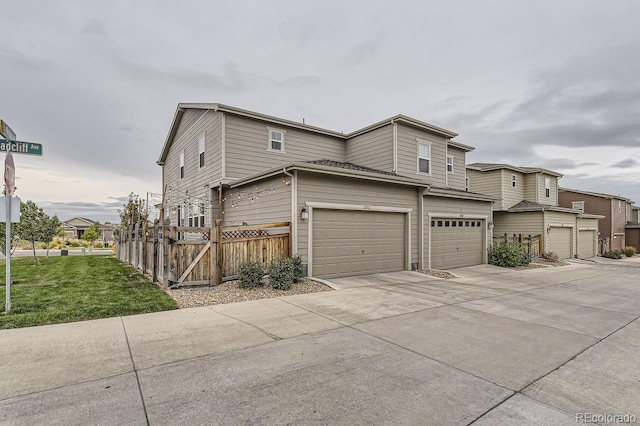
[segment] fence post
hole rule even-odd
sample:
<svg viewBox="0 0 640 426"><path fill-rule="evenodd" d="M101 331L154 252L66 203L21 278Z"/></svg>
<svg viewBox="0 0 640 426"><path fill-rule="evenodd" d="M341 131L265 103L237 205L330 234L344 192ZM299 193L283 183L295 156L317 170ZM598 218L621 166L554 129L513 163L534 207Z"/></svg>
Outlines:
<svg viewBox="0 0 640 426"><path fill-rule="evenodd" d="M218 219L215 222L216 238L218 248L216 251L216 285L221 285L223 276L223 260L222 237L222 220Z"/></svg>
<svg viewBox="0 0 640 426"><path fill-rule="evenodd" d="M143 274L145 274L147 270L148 257L147 238L147 233L148 229L146 221L142 232L142 263L141 261L142 266L142 270Z"/></svg>
<svg viewBox="0 0 640 426"><path fill-rule="evenodd" d="M162 280L164 288L168 288L169 270L170 246L167 234L167 225L168 220L162 217L163 223L162 233L163 255L163 265L161 273L162 273Z"/></svg>
<svg viewBox="0 0 640 426"><path fill-rule="evenodd" d="M157 282L158 253L158 223L157 219L154 223L153 234L153 264L151 265L152 269L152 281Z"/></svg>

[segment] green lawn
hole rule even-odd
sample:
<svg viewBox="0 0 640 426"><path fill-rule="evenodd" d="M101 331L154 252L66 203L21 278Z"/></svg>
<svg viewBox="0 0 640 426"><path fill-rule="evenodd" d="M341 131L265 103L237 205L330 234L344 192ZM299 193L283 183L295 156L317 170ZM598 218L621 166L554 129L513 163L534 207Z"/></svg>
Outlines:
<svg viewBox="0 0 640 426"><path fill-rule="evenodd" d="M72 256L67 257L39 257L40 266L34 266L32 257L11 258L11 271L13 279L11 289L11 311L7 314L3 313L5 309L6 291L5 283L6 269L5 261L0 259L0 329L15 328L76 321L177 309L177 303L160 288L139 272L110 256Z"/></svg>

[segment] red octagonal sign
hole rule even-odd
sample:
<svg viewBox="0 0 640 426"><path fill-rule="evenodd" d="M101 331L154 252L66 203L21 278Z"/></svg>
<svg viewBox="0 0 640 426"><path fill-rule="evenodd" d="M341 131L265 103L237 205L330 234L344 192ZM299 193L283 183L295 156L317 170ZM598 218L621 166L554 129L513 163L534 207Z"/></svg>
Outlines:
<svg viewBox="0 0 640 426"><path fill-rule="evenodd" d="M8 196L14 192L15 188L15 167L12 154L8 152L5 159L5 166L4 179L7 189Z"/></svg>

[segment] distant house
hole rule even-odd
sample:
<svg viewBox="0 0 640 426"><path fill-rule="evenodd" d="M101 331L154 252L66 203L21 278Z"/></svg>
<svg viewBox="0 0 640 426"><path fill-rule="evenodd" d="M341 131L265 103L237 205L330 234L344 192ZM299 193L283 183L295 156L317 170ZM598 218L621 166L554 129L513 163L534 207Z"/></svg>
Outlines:
<svg viewBox="0 0 640 426"><path fill-rule="evenodd" d="M591 192L566 188L558 188L559 205L566 207L575 208L589 214L595 214L604 216L599 225L601 244L600 250L608 250L621 249L627 245L626 240L625 230L627 223L631 222L632 214L632 206L633 202L629 199L622 196Z"/></svg>
<svg viewBox="0 0 640 426"><path fill-rule="evenodd" d="M95 221L81 217L76 217L62 222L62 227L65 233L65 239L82 239L85 231L97 222ZM108 223L100 225L100 236L99 241L109 242L114 240L113 233L115 228L114 225Z"/></svg>
<svg viewBox="0 0 640 426"><path fill-rule="evenodd" d="M631 220L625 227L625 241L626 245L634 247L639 254L640 252L640 219L639 215L640 211L640 207L633 206L631 209Z"/></svg>
<svg viewBox="0 0 640 426"><path fill-rule="evenodd" d="M579 209L558 205L558 181L563 175L545 168L518 167L506 164L482 163L467 164L468 189L497 197L499 201L493 204L493 237L520 235L540 238L542 253L554 252L561 258L596 256L597 247L598 221L602 216L586 214Z"/></svg>

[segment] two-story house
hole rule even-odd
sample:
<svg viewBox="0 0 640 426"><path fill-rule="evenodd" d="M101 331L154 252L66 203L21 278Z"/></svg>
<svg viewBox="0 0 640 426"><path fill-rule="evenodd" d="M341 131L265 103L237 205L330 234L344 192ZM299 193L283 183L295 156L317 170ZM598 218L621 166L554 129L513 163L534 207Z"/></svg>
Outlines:
<svg viewBox="0 0 640 426"><path fill-rule="evenodd" d="M227 225L291 222L292 252L300 255L307 266L309 275L327 277L424 268L448 268L487 263L487 226L490 220L492 197L467 191L465 184L465 155L474 148L452 140L457 133L402 115L398 115L347 134L225 105L224 104L179 104L158 162L162 167L167 209L172 224L208 226L218 217Z"/></svg>
<svg viewBox="0 0 640 426"><path fill-rule="evenodd" d="M640 211L640 207L632 206L631 211L631 222L627 223L625 230L625 241L626 245L631 246L635 248L637 253L640 253L640 217L639 219Z"/></svg>
<svg viewBox="0 0 640 426"><path fill-rule="evenodd" d="M590 214L603 215L599 226L601 243L600 250L603 251L625 248L626 244L625 229L628 222L631 222L632 206L633 202L627 198L616 195L605 194L566 188L559 188L559 204L562 206L575 208Z"/></svg>
<svg viewBox="0 0 640 426"><path fill-rule="evenodd" d="M585 214L580 210L558 206L558 182L562 174L543 168L519 167L505 164L475 163L467 165L468 186L470 190L492 195L500 200L493 204L493 234L496 238L506 235L511 235L539 237L541 241L541 252L546 253L553 252L562 258L595 256L597 251L598 220L601 216Z"/></svg>

